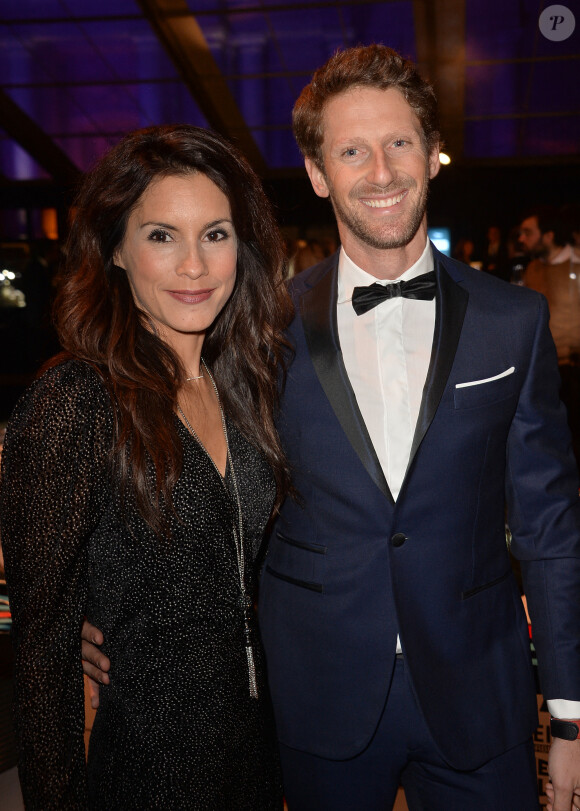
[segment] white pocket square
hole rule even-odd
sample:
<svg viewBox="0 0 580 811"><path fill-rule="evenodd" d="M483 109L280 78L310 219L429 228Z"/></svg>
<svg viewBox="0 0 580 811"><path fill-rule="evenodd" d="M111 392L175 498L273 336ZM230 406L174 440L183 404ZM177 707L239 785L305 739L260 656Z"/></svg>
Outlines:
<svg viewBox="0 0 580 811"><path fill-rule="evenodd" d="M455 388L461 388L479 385L495 381L508 376L515 372L515 367L512 367L499 374L489 378L472 381L456 384Z"/></svg>

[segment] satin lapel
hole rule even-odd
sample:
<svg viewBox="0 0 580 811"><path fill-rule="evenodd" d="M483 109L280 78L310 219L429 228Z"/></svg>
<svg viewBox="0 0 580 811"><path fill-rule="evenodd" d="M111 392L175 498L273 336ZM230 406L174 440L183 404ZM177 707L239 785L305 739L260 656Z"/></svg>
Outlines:
<svg viewBox="0 0 580 811"><path fill-rule="evenodd" d="M413 440L407 472L422 441L432 421L444 391L454 360L463 324L469 296L466 290L450 276L434 248L435 264L437 275L436 315L432 353L415 432Z"/></svg>
<svg viewBox="0 0 580 811"><path fill-rule="evenodd" d="M301 314L308 348L316 373L324 391L348 439L370 476L384 494L393 502L391 494L359 408L345 368L339 344L336 313L337 303L337 261L329 271L323 275L313 288L305 293L301 300Z"/></svg>

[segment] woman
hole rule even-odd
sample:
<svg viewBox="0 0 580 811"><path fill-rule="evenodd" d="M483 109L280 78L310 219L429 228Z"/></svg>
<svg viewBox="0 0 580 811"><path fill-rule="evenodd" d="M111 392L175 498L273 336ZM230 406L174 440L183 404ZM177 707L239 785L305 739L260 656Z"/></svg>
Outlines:
<svg viewBox="0 0 580 811"><path fill-rule="evenodd" d="M129 135L106 156L86 180L78 198L56 310L58 332L67 356L57 358L20 400L7 430L0 497L1 529L14 624L16 656L16 714L21 782L27 809L277 809L282 803L276 744L259 638L250 609L263 530L274 503L282 499L290 480L272 418L284 348L281 332L291 314L283 283L283 252L269 206L256 176L231 146L212 133L191 126L146 129ZM84 615L104 632L113 674L110 685L103 687L85 768L80 629Z"/></svg>

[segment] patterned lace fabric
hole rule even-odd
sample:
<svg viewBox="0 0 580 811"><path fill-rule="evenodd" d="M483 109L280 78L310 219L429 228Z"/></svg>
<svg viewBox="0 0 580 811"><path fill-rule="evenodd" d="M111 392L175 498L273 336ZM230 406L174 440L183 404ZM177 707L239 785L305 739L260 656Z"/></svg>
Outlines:
<svg viewBox="0 0 580 811"><path fill-rule="evenodd" d="M268 810L282 808L281 781L274 729L259 636L255 634L260 699L250 698L238 577L232 531L233 502L208 457L174 415L184 451L184 469L173 493L177 516L171 519L172 541L159 541L135 511L120 509L119 491L109 466L114 416L112 404L97 374L85 363L70 360L46 372L23 396L9 424L3 453L0 495L1 532L14 625L17 736L20 749L20 777L27 809L139 809ZM261 456L228 421L230 443L244 514L248 588L253 589L264 529L274 498L274 478ZM94 723L87 768L83 742L84 712L79 630L85 615L105 633L104 650L111 659L111 685L101 688L101 704Z"/></svg>

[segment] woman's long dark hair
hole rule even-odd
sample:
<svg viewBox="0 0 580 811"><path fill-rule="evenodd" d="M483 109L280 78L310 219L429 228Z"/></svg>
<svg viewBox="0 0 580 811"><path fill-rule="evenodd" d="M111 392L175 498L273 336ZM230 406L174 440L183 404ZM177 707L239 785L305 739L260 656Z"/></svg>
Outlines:
<svg viewBox="0 0 580 811"><path fill-rule="evenodd" d="M159 535L166 531L165 507L172 507L171 491L182 469L182 449L172 415L185 373L177 356L149 325L147 316L135 305L125 271L114 265L113 256L124 240L128 218L153 180L199 172L213 181L228 198L238 242L237 273L233 294L207 333L202 353L214 376L226 413L261 451L275 472L278 504L289 488L289 471L273 421L281 372L288 350L282 332L291 319L291 305L283 280L284 255L280 237L261 183L243 157L230 144L215 133L188 125L145 128L130 134L114 147L85 179L75 203L73 220L66 248L66 259L55 307L55 320L62 346L69 353L98 369L116 404L117 420L113 458L121 479L122 492L131 494L140 513ZM150 480L151 463L155 473L155 486Z"/></svg>

